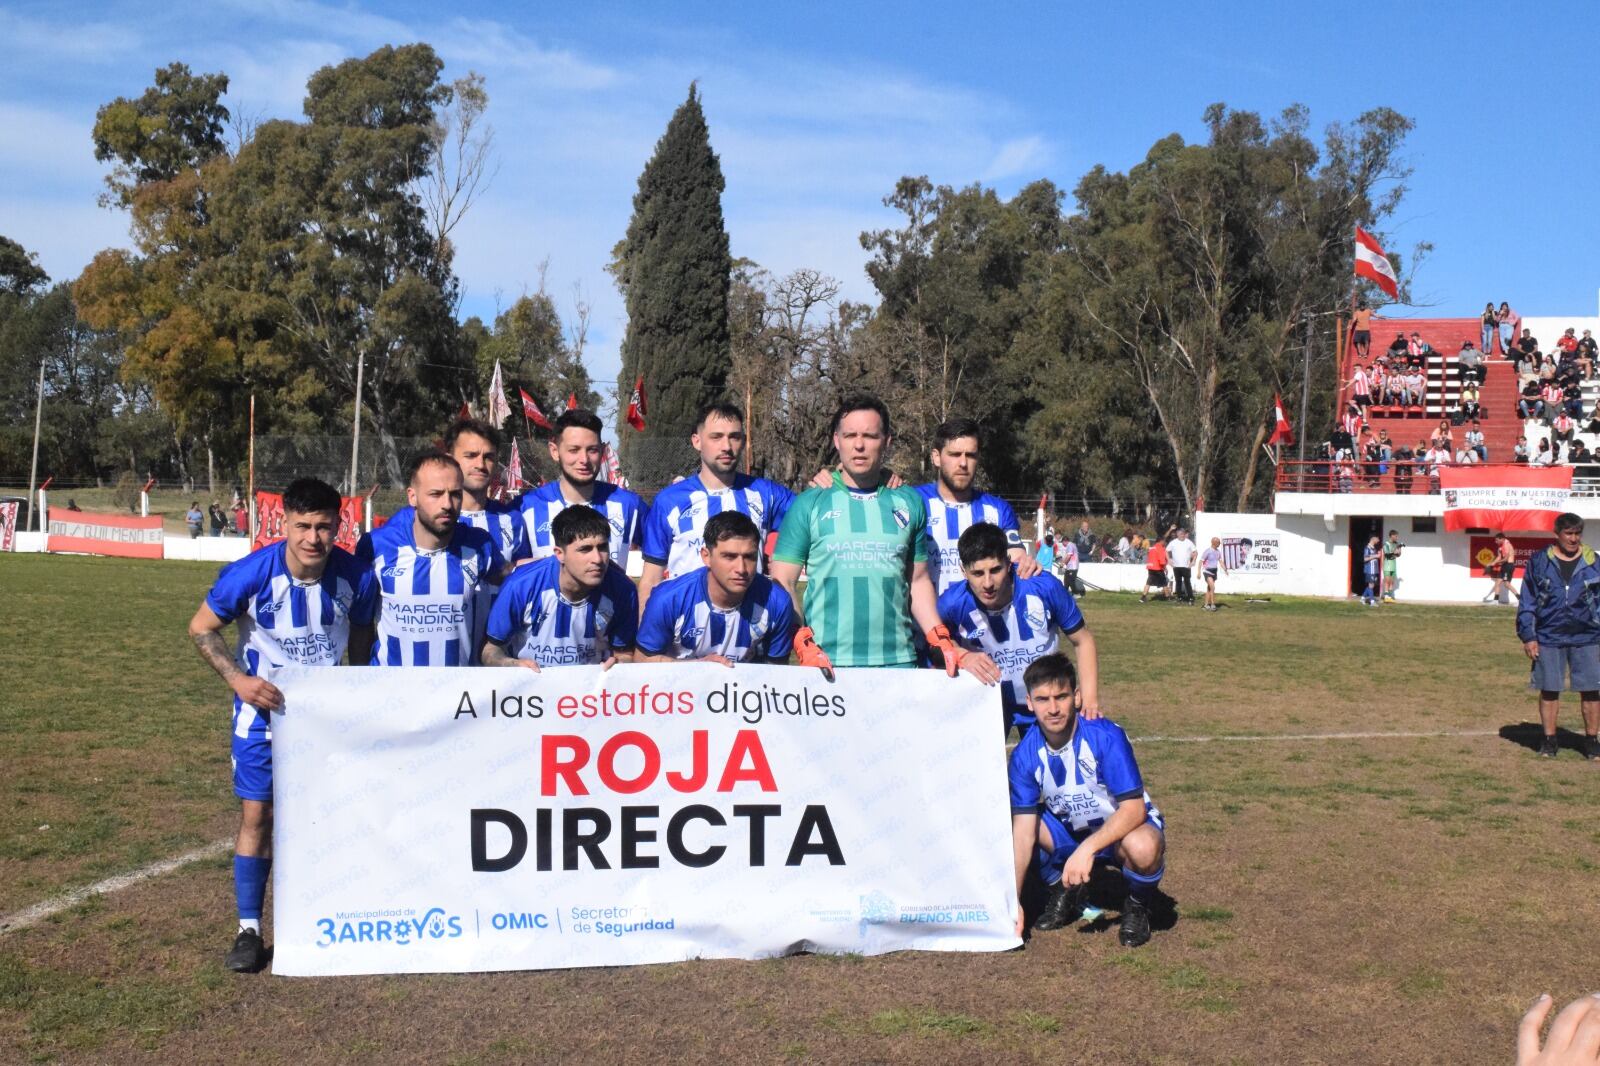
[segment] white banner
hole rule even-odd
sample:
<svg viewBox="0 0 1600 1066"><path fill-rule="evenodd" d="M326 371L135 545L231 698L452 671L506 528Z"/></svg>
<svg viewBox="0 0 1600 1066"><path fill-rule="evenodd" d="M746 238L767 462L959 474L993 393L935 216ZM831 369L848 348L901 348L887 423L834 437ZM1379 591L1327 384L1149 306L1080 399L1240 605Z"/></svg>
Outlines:
<svg viewBox="0 0 1600 1066"><path fill-rule="evenodd" d="M551 669L540 675L521 668L296 668L275 672L287 711L274 717L274 973L287 975L500 970L630 964L719 957L759 958L802 950L874 954L903 949L990 951L1017 947L1009 810L998 690L931 670L840 670L833 684L808 668L687 663Z"/></svg>
<svg viewBox="0 0 1600 1066"><path fill-rule="evenodd" d="M1280 539L1276 533L1221 537L1221 549L1224 565L1230 573L1245 574L1275 574L1279 573Z"/></svg>

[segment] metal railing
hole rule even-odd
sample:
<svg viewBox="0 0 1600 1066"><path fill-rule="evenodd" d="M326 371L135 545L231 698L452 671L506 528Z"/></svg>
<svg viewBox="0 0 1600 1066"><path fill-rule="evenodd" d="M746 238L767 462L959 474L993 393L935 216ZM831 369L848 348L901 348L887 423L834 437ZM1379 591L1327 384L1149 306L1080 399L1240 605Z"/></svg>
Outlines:
<svg viewBox="0 0 1600 1066"><path fill-rule="evenodd" d="M1424 460L1391 460L1384 461L1336 460L1282 461L1277 467L1275 486L1277 492L1406 495L1439 494L1438 470L1446 467L1471 466L1480 469L1506 468L1525 469L1527 464L1477 464L1435 463ZM1591 498L1600 497L1600 463L1574 465L1573 496Z"/></svg>

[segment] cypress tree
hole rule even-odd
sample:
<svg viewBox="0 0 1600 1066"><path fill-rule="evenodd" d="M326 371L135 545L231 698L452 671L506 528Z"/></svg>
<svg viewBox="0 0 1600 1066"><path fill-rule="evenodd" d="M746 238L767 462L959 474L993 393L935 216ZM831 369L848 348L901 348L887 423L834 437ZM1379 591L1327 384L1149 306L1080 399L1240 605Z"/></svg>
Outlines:
<svg viewBox="0 0 1600 1066"><path fill-rule="evenodd" d="M729 362L730 338L727 304L732 266L720 200L725 183L694 84L685 102L677 109L640 177L627 235L616 251L614 271L625 298L628 323L622 350L618 430L626 473L643 487L653 488L688 470L683 464L687 447L641 447L640 435L620 421L636 378L643 373L648 399L647 437L686 441L700 407L723 394Z"/></svg>

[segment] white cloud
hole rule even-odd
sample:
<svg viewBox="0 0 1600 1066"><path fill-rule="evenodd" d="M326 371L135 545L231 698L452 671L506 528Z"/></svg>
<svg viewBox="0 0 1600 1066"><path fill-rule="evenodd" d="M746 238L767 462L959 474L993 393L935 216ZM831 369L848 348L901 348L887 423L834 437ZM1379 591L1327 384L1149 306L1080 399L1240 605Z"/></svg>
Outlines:
<svg viewBox="0 0 1600 1066"><path fill-rule="evenodd" d="M446 61L474 68L491 68L502 74L513 72L522 75L533 85L544 88L572 90L593 90L606 88L618 83L619 73L611 67L586 60L570 50L544 47L528 36L498 21L457 18L441 29L430 32L427 39Z"/></svg>
<svg viewBox="0 0 1600 1066"><path fill-rule="evenodd" d="M64 58L84 62L104 62L130 55L141 46L141 37L131 26L102 22L47 22L0 10L0 40L5 41L10 63L18 58L37 60Z"/></svg>
<svg viewBox="0 0 1600 1066"><path fill-rule="evenodd" d="M100 177L107 169L93 158L92 117L72 116L27 103L11 100L0 100L0 129L6 132L0 140L0 170L10 188L26 188L46 184L55 192L61 192L64 186L97 188Z"/></svg>
<svg viewBox="0 0 1600 1066"><path fill-rule="evenodd" d="M1048 154L1044 139L1037 134L1008 141L1001 146L993 159L980 175L981 180L991 182L1032 172L1037 175L1044 167Z"/></svg>

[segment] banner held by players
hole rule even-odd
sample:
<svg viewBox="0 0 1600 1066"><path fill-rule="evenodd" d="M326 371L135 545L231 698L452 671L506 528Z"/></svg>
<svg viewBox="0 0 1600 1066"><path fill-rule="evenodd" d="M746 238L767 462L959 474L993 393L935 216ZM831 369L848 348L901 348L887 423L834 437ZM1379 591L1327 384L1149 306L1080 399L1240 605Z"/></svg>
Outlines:
<svg viewBox="0 0 1600 1066"><path fill-rule="evenodd" d="M812 669L683 663L550 670L293 668L275 674L287 711L273 717L275 779L274 972L286 975L452 972L632 964L719 957L757 958L805 950L874 954L903 949L998 951L1017 947L1009 810L997 690L932 671L841 670L831 685Z"/></svg>

